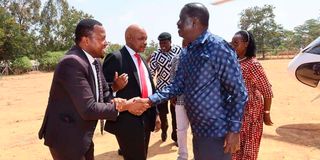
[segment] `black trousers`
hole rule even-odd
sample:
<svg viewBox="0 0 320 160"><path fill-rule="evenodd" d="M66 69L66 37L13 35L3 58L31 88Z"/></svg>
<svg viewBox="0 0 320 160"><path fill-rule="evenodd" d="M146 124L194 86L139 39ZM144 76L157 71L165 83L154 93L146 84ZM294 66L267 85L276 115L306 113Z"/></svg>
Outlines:
<svg viewBox="0 0 320 160"><path fill-rule="evenodd" d="M142 126L136 126L136 128L134 128L130 129L130 132L124 132L118 133L116 134L116 138L117 140L124 158L124 160L146 160L147 158L148 148L150 137L151 130L145 128L143 124L140 125ZM131 128L133 126L129 127L127 128Z"/></svg>
<svg viewBox="0 0 320 160"><path fill-rule="evenodd" d="M92 141L91 144L89 148L85 154L83 155L79 155L79 157L70 156L72 157L69 156L71 155L66 154L62 151L61 150L49 147L50 152L54 160L94 160L94 144Z"/></svg>
<svg viewBox="0 0 320 160"><path fill-rule="evenodd" d="M167 101L158 105L157 107L159 111L159 115L161 122L161 128L162 132L167 132L168 127L168 123L167 114L169 113L168 110L168 101ZM177 141L177 135L176 128L177 130L176 119L175 106L170 104L170 110L172 122L172 130L171 137L173 141Z"/></svg>

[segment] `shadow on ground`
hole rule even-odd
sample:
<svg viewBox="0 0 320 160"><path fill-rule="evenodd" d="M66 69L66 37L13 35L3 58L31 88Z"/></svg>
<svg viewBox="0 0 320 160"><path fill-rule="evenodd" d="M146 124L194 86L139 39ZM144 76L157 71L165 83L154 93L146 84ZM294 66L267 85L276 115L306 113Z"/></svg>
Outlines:
<svg viewBox="0 0 320 160"><path fill-rule="evenodd" d="M177 150L177 149L174 144L174 143L162 145L160 144L164 143L160 140L151 145L149 145L148 158L154 157L154 156L162 154L166 154L170 153L178 151ZM118 151L109 151L111 152L106 152L102 154L100 154L96 156L95 157L96 160L103 160L108 159L117 160L121 160L123 159L121 155L120 157L117 152Z"/></svg>
<svg viewBox="0 0 320 160"><path fill-rule="evenodd" d="M160 140L151 145L149 145L149 149L148 158L150 158L160 154L166 154L170 153L175 152L177 151L177 147L175 147L174 143L167 144L165 145L161 145L163 142ZM176 149L173 149L174 148Z"/></svg>
<svg viewBox="0 0 320 160"><path fill-rule="evenodd" d="M95 160L105 160L109 159L112 160L110 159L115 160L123 160L123 159L122 157L118 155L117 151L109 151L111 152L107 152L100 154L96 156L95 155Z"/></svg>
<svg viewBox="0 0 320 160"><path fill-rule="evenodd" d="M300 145L304 146L315 147L319 149L320 149L320 124L315 124L308 123L304 124L293 124L285 125L281 126L276 129L277 136L266 134L263 135L264 138L268 138L281 141Z"/></svg>

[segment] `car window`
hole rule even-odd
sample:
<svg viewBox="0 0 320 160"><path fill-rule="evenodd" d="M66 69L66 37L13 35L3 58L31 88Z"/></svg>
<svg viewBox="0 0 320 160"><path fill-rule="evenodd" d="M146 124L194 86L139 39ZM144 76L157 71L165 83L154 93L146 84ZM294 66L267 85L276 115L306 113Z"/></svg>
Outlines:
<svg viewBox="0 0 320 160"><path fill-rule="evenodd" d="M320 37L317 38L317 39L312 42L305 48L304 48L302 52L310 53L320 55Z"/></svg>
<svg viewBox="0 0 320 160"><path fill-rule="evenodd" d="M297 68L296 72L296 76L299 81L309 86L313 87L317 87L320 80L320 62L315 62L311 63L303 64Z"/></svg>
<svg viewBox="0 0 320 160"><path fill-rule="evenodd" d="M320 43L319 45L315 47L308 50L307 52L310 53L320 55Z"/></svg>

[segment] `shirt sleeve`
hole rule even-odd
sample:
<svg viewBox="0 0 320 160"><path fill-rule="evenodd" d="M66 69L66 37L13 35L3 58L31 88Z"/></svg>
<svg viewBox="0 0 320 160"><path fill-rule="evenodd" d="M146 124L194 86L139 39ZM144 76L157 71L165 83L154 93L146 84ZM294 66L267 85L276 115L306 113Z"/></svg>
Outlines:
<svg viewBox="0 0 320 160"><path fill-rule="evenodd" d="M184 83L184 68L180 62L182 61L180 59L179 62L175 75L176 74L169 85L168 85L161 90L157 90L154 94L149 97L149 98L153 104L159 104L172 98L180 95L183 93Z"/></svg>
<svg viewBox="0 0 320 160"><path fill-rule="evenodd" d="M271 98L273 97L273 93L271 88L271 84L270 84L264 71L262 66L261 65L258 61L255 61L252 66L251 69L252 78L254 83L257 87L257 88L263 96L265 98Z"/></svg>
<svg viewBox="0 0 320 160"><path fill-rule="evenodd" d="M228 96L225 108L228 112L228 119L229 131L236 133L240 131L241 125L241 121L243 114L244 109L247 99L247 92L245 86L244 80L243 80L239 64L236 57L236 53L228 47L221 49L217 55L216 61L214 62L219 69L218 73L219 75L222 87L225 89L229 96Z"/></svg>

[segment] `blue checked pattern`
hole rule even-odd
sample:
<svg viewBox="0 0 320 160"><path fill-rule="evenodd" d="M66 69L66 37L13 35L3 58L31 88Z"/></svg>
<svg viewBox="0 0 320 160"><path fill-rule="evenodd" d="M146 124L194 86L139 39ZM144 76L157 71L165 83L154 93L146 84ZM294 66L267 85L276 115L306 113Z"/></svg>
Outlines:
<svg viewBox="0 0 320 160"><path fill-rule="evenodd" d="M241 121L245 104L247 100L247 93L241 73L240 66L237 60L235 51L230 48L229 44L221 38L206 31L188 46L187 52L181 53L177 72L173 82L168 86L149 97L153 103L158 104L175 96L183 94L185 95L185 106L189 120L191 125L192 131L195 136L206 137L223 137L229 132L239 132L241 127Z"/></svg>

